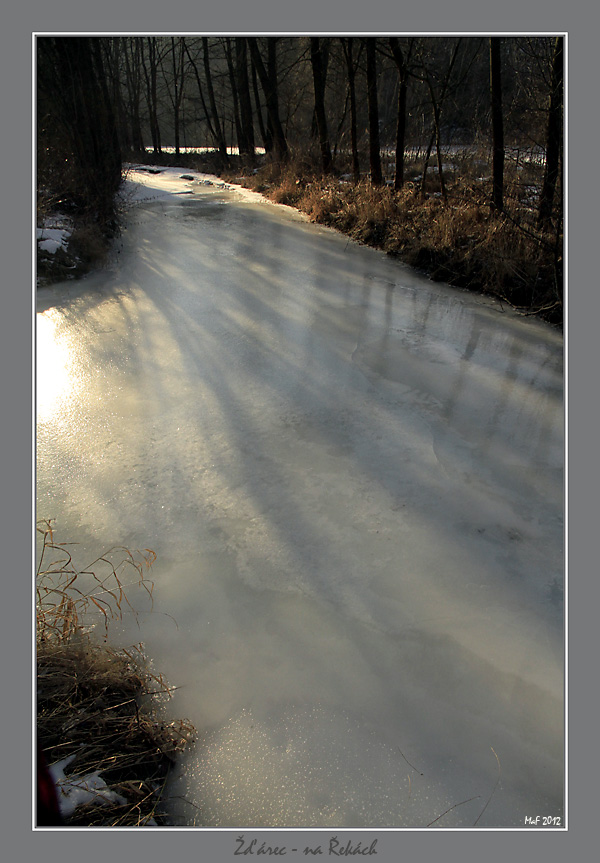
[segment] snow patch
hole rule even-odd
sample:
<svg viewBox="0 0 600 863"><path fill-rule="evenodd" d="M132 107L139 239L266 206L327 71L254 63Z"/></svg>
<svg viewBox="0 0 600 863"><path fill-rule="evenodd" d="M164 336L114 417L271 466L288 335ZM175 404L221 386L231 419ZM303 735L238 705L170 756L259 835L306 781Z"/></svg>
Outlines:
<svg viewBox="0 0 600 863"><path fill-rule="evenodd" d="M111 803L123 805L127 803L126 799L109 788L106 783L99 775L98 771L82 776L73 773L67 777L64 773L65 768L73 761L76 756L72 755L50 766L49 771L56 787L61 815L68 818L80 806L87 804L104 805Z"/></svg>
<svg viewBox="0 0 600 863"><path fill-rule="evenodd" d="M180 167L161 167L159 172L147 166L136 164L126 166L126 178L121 190L121 201L126 205L184 196L207 187L233 192L248 203L270 204L272 206L286 209L301 221L309 221L308 216L289 206L271 201L263 195L235 183L227 183L217 176L195 171Z"/></svg>
<svg viewBox="0 0 600 863"><path fill-rule="evenodd" d="M37 228L36 233L37 241L39 249L50 254L55 254L59 249L66 250L71 231L65 229L51 228Z"/></svg>

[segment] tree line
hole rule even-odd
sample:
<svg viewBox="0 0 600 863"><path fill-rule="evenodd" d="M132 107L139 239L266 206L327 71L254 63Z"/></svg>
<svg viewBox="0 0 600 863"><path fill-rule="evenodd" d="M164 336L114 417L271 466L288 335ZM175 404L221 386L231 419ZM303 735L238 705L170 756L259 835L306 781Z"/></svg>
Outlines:
<svg viewBox="0 0 600 863"><path fill-rule="evenodd" d="M563 232L564 41L562 36L266 36L161 36L37 37L37 173L39 214L58 209L88 229L78 232L88 245L102 233L108 237L116 230L115 195L126 162L154 161L239 177L324 221L438 274L450 283L490 290L514 303L562 314ZM431 208L434 199L441 204L446 231Z"/></svg>
<svg viewBox="0 0 600 863"><path fill-rule="evenodd" d="M118 36L112 37L39 37L38 42L38 122L41 136L57 134L57 124L76 160L83 152L94 170L114 172L117 155L150 150L158 156L167 146L179 154L185 146L214 148L225 167L234 151L251 162L260 148L269 158L286 161L291 153L316 151L324 174L348 163L355 181L366 174L375 186L385 181L381 154L393 154L393 186L399 191L405 182L406 151L423 151L423 183L432 162L445 198L444 153L454 146L483 145L493 153L493 206L503 209L503 169L507 149L527 151L545 162L546 168L539 205L540 221L551 220L562 166L563 37L288 37ZM100 152L96 143L98 135L104 141Z"/></svg>

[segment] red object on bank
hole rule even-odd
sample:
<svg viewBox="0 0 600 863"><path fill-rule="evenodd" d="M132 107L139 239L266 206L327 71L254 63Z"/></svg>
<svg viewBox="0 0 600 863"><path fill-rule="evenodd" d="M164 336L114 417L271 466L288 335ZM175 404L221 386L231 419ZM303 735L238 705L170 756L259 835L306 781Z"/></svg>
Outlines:
<svg viewBox="0 0 600 863"><path fill-rule="evenodd" d="M56 788L54 781L50 773L42 751L38 742L37 753L37 796L36 819L37 826L58 826L63 824L60 813Z"/></svg>

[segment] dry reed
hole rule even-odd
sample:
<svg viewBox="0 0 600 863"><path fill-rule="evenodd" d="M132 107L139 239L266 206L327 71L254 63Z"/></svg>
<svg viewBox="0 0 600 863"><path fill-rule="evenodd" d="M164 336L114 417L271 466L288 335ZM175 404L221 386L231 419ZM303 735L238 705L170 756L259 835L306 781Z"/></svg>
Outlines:
<svg viewBox="0 0 600 863"><path fill-rule="evenodd" d="M562 324L562 224L557 225L553 235L546 235L537 225L536 191L541 181L531 166L527 177L508 166L505 190L505 209L501 214L490 209L491 181L476 174L482 167L475 161L459 165L461 171L449 170L446 177L447 200L442 197L436 172L429 170L423 193L414 162L407 165L407 179L402 190L396 191L388 184L374 186L366 179L356 184L336 175L324 176L297 159L286 166L268 163L250 176L223 175L263 194L276 202L291 205L306 213L313 221L331 226L358 241L398 257L429 275L433 280L493 295L522 312L539 314L554 323Z"/></svg>
<svg viewBox="0 0 600 863"><path fill-rule="evenodd" d="M149 549L137 555L124 548L113 549L79 571L75 565L70 544L56 542L50 520L37 524L43 540L36 577L37 733L39 745L49 765L73 757L65 769L65 782L96 774L105 783L110 793L100 794L64 818L65 825L90 826L139 826L160 824L167 818L161 797L170 767L194 736L194 728L188 720L168 721L162 718L163 707L172 690L162 676L153 672L140 645L119 651L106 644L109 620L119 619L128 603L123 571L136 572L136 582L152 595L152 585L145 573L156 557ZM93 611L104 627L104 640L94 638L94 629L84 623Z"/></svg>

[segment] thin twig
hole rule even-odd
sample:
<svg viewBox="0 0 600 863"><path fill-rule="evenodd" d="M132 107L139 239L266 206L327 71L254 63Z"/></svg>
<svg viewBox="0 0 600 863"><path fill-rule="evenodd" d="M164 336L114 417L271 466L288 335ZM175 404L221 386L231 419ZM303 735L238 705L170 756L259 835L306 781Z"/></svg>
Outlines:
<svg viewBox="0 0 600 863"><path fill-rule="evenodd" d="M498 776L495 784L493 789L486 803L478 817L472 826L476 826L478 822L484 813L493 796L500 781L501 775L501 768L499 759L493 747L490 747L496 759L498 766Z"/></svg>
<svg viewBox="0 0 600 863"><path fill-rule="evenodd" d="M421 776L425 775L419 771L416 767L410 763L399 747L397 747L404 760L405 760L407 764Z"/></svg>
<svg viewBox="0 0 600 863"><path fill-rule="evenodd" d="M431 826L439 820L446 814L453 809L479 798L480 794L459 803L455 804L448 809L435 819L427 825L427 828Z"/></svg>

